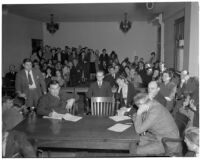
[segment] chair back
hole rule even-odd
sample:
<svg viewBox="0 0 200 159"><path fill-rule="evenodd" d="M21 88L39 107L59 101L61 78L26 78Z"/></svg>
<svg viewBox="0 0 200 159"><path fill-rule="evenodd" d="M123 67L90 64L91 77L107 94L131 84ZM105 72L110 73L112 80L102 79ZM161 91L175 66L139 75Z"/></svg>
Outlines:
<svg viewBox="0 0 200 159"><path fill-rule="evenodd" d="M180 136L182 139L184 136L184 132L190 119L185 115L179 112L177 112L175 116L175 121L179 130Z"/></svg>
<svg viewBox="0 0 200 159"><path fill-rule="evenodd" d="M113 116L115 113L115 105L114 98L112 97L92 97L91 100L91 114L95 116Z"/></svg>

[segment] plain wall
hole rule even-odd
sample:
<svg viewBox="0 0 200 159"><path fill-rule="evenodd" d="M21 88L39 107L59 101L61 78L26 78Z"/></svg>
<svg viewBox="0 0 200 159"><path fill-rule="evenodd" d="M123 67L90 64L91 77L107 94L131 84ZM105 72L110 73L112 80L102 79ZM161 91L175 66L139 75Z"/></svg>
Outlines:
<svg viewBox="0 0 200 159"><path fill-rule="evenodd" d="M10 64L14 64L17 68L21 64L23 59L31 56L32 46L31 39L42 39L42 23L40 22L29 19L9 13L5 14L3 14L2 19L2 70L4 75L8 70Z"/></svg>
<svg viewBox="0 0 200 159"><path fill-rule="evenodd" d="M157 50L157 27L150 24L146 22L132 22L132 28L125 35L119 28L119 23L115 22L64 22L60 23L60 27L58 31L52 36L46 29L46 23L43 24L43 33L44 43L51 46L60 47L63 49L66 44L70 47L78 47L78 45L87 46L93 49L99 49L101 54L102 48L106 48L109 54L113 49L117 53L120 61L126 57L129 57L132 62L134 56L137 55L144 58L144 59L149 61L150 53Z"/></svg>

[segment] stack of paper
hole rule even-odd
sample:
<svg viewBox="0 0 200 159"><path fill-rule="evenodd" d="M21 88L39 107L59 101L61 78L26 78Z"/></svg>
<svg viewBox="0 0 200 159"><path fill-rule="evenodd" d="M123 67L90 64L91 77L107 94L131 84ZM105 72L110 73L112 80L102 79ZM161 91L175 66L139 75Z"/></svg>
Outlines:
<svg viewBox="0 0 200 159"><path fill-rule="evenodd" d="M52 115L51 117L47 116L42 117L45 118L57 119L61 119L60 120L64 117L65 114L60 114L54 111L53 110Z"/></svg>
<svg viewBox="0 0 200 159"><path fill-rule="evenodd" d="M81 117L72 115L68 113L64 114L60 114L55 112L53 112L51 117L47 116L42 117L45 118L58 119L62 120L60 119L64 119L68 121L71 121L75 122L83 118Z"/></svg>
<svg viewBox="0 0 200 159"><path fill-rule="evenodd" d="M63 118L64 119L66 120L75 122L83 118L81 117L72 115L68 113L66 113Z"/></svg>
<svg viewBox="0 0 200 159"><path fill-rule="evenodd" d="M113 127L108 128L108 130L118 132L122 132L129 128L130 126L131 128L131 125L121 124L122 123L118 123L112 126Z"/></svg>
<svg viewBox="0 0 200 159"><path fill-rule="evenodd" d="M129 116L110 116L109 118L117 122L120 121L131 119Z"/></svg>

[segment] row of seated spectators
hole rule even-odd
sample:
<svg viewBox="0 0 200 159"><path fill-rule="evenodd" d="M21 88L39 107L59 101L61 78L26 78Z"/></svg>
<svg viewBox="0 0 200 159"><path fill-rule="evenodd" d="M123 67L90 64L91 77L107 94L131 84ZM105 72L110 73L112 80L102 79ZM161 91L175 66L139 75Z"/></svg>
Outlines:
<svg viewBox="0 0 200 159"><path fill-rule="evenodd" d="M66 46L64 51L59 48L53 48L49 46L45 46L44 49L40 49L36 51L33 51L33 53L30 57L33 63L33 67L38 70L42 72L45 78L47 85L52 78L58 80L61 87L71 86L75 86L86 82L94 79L94 76L97 70L104 70L106 75L109 71L109 67L114 67L116 73L117 72L123 73L131 80L135 74L135 86L137 83L142 84L146 87L149 81L151 81L152 77L156 79L160 71L163 72L164 70L164 64L163 64L156 60L155 53L152 51L150 60L145 63L143 58L138 59L136 55L132 63L127 57L120 63L118 59L118 55L113 51L108 55L105 48L100 55L98 50L94 50L87 47L82 48L80 45L78 48L70 48ZM5 76L4 85L7 87L14 87L15 81L16 71L14 65L10 65L9 71ZM140 77L136 75L139 73ZM130 69L134 67L136 69Z"/></svg>

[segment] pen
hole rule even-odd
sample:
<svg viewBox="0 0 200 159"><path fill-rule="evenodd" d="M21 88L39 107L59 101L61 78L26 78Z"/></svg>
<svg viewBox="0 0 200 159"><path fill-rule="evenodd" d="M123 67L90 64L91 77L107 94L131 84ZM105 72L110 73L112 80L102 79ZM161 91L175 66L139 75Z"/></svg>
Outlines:
<svg viewBox="0 0 200 159"><path fill-rule="evenodd" d="M134 123L124 123L127 125L132 125Z"/></svg>

